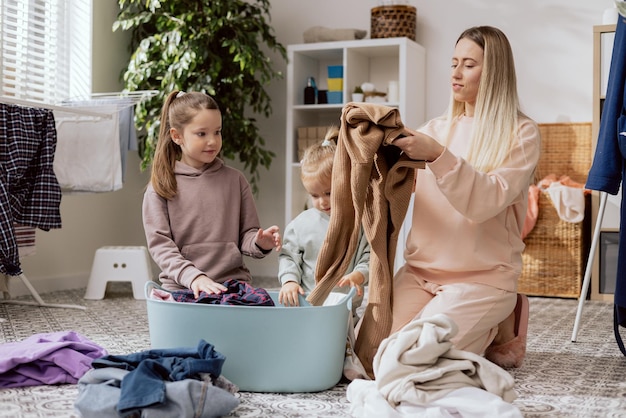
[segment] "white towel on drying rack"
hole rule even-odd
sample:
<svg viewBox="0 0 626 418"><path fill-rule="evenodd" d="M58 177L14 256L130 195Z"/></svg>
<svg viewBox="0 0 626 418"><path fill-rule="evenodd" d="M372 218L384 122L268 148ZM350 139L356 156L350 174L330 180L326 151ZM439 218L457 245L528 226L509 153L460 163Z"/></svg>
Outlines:
<svg viewBox="0 0 626 418"><path fill-rule="evenodd" d="M121 189L123 184L120 151L120 141L119 114L117 106L89 106L90 111L111 115L111 118L81 115L74 112L54 111L57 134L57 144L54 163L54 171L63 192L107 192Z"/></svg>
<svg viewBox="0 0 626 418"><path fill-rule="evenodd" d="M128 151L138 151L138 144L134 120L134 111L136 102L133 98L122 96L116 97L105 97L86 99L75 99L62 102L63 105L68 106L79 107L88 110L98 106L109 106L113 105L117 107L118 111L120 135L119 134L120 144L120 155L122 170L122 183L125 179L127 155Z"/></svg>

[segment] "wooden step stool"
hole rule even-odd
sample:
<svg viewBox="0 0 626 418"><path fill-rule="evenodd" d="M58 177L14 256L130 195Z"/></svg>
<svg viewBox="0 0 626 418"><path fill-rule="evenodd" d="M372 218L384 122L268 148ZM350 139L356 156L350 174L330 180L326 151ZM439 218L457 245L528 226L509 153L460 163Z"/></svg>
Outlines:
<svg viewBox="0 0 626 418"><path fill-rule="evenodd" d="M84 297L84 299L88 299L99 300L104 298L108 282L118 281L125 282L131 282L133 291L133 297L136 299L145 299L144 291L145 283L153 279L152 277L149 254L146 247L142 246L106 246L98 249L95 254L90 277Z"/></svg>

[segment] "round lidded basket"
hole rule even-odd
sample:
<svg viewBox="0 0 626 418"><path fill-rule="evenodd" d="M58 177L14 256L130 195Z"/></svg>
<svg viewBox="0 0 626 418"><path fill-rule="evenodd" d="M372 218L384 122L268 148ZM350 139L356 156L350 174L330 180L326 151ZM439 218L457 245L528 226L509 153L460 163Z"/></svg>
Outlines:
<svg viewBox="0 0 626 418"><path fill-rule="evenodd" d="M416 39L416 7L405 5L392 5L390 6L379 6L371 9L371 29L370 38L376 38L406 37L415 41Z"/></svg>

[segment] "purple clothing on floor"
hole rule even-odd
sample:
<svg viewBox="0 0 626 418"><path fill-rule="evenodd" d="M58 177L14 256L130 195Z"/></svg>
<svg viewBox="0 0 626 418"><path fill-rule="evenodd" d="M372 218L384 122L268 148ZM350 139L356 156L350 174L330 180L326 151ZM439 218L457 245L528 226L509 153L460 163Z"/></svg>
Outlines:
<svg viewBox="0 0 626 418"><path fill-rule="evenodd" d="M246 282L233 279L228 279L223 284L228 290L220 294L209 294L205 292L201 292L198 298L196 299L192 290L188 289L189 290L172 291L172 296L175 301L180 302L210 304L235 305L258 306L276 306L268 292L262 288L255 288L251 286Z"/></svg>
<svg viewBox="0 0 626 418"><path fill-rule="evenodd" d="M6 388L52 384L75 384L91 367L92 360L107 355L106 350L72 330L52 333L36 334L21 341L0 344L0 388Z"/></svg>

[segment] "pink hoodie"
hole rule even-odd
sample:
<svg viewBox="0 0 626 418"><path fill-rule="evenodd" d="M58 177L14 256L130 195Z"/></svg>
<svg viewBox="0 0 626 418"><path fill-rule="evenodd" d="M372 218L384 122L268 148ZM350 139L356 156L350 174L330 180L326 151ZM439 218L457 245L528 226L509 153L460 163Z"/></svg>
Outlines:
<svg viewBox="0 0 626 418"><path fill-rule="evenodd" d="M224 165L221 160L217 159L199 171L181 162L176 162L175 171L178 193L172 200L168 201L157 195L150 184L144 195L142 215L149 252L161 270L159 278L164 288L171 290L190 288L191 282L202 273L220 284L229 278L250 282L252 277L243 260L243 254L258 259L267 255L256 246L256 234L260 226L255 204L249 184L241 172Z"/></svg>

